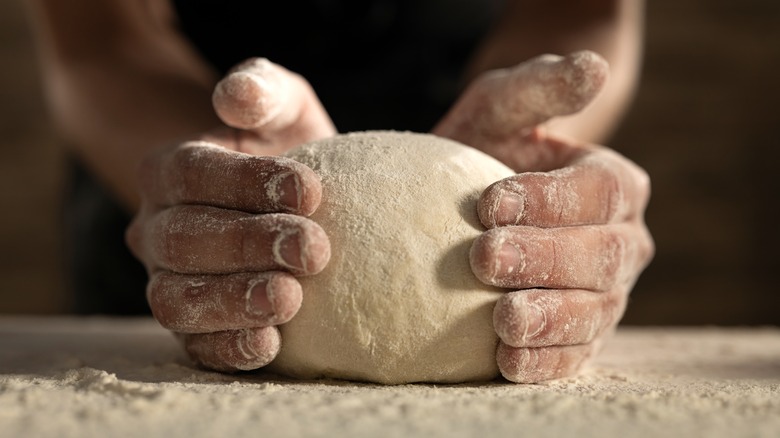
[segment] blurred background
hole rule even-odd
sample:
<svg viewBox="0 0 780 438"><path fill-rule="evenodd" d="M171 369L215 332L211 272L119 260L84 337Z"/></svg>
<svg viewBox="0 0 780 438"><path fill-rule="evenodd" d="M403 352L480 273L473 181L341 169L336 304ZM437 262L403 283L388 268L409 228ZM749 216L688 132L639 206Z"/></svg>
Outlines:
<svg viewBox="0 0 780 438"><path fill-rule="evenodd" d="M780 3L776 0L689 0L684 2L649 0L647 7L647 34L643 79L634 106L610 145L646 168L653 179L653 198L646 218L657 243L657 257L636 285L624 324L676 324L780 324L780 288L774 276L780 272L780 234L778 222L780 140ZM0 136L3 140L0 177L0 313L53 314L65 312L69 301L64 291L59 228L63 153L47 118L30 30L25 15L23 0L0 1Z"/></svg>

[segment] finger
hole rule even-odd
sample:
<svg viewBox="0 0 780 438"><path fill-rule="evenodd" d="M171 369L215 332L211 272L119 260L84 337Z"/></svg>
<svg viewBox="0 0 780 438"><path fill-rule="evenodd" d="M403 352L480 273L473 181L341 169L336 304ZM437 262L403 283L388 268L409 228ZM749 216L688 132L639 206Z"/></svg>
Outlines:
<svg viewBox="0 0 780 438"><path fill-rule="evenodd" d="M481 222L489 228L508 225L523 225L541 227L554 227L605 224L628 220L641 216L648 202L650 193L650 181L645 171L616 153L600 148L590 150L574 160L566 167L548 172L521 173L495 183L483 192L478 203L478 211Z"/></svg>
<svg viewBox="0 0 780 438"><path fill-rule="evenodd" d="M470 252L470 260L473 273L485 284L516 289L538 288L559 289L582 289L598 291L610 290L617 284L624 284L631 280L645 263L650 242L649 235L643 227L633 224L612 225L546 229L522 226L501 227L489 230L475 239Z"/></svg>
<svg viewBox="0 0 780 438"><path fill-rule="evenodd" d="M184 343L187 352L194 362L202 366L213 370L227 372L256 369L266 365L274 359L280 350L281 338L277 327L267 327L217 332L202 334L186 334L180 335Z"/></svg>
<svg viewBox="0 0 780 438"><path fill-rule="evenodd" d="M330 119L313 90L306 80L284 68L263 58L252 58L238 65L217 85L213 94L213 104L217 113L226 124L233 127L254 132L262 139L272 139L277 143L281 142L288 147L316 139L332 136L336 131Z"/></svg>
<svg viewBox="0 0 780 438"><path fill-rule="evenodd" d="M595 354L598 349L597 343L583 345L561 346L534 348L517 348L509 346L501 342L497 350L497 361L500 372L508 380L518 383L534 383L571 376L576 374L591 357Z"/></svg>
<svg viewBox="0 0 780 438"><path fill-rule="evenodd" d="M220 276L196 275L184 275L167 272L159 272L152 276L147 287L147 297L155 318L164 327L175 332L184 333L201 333L276 325L289 321L297 312L301 304L302 294L300 285L294 277L283 272L245 273Z"/></svg>
<svg viewBox="0 0 780 438"><path fill-rule="evenodd" d="M259 272L273 270L285 270L297 275L310 275L323 269L330 257L330 244L327 236L319 225L303 217L284 214L253 215L236 211L197 206L178 206L163 211L148 220L149 231L144 237L145 259L151 260L154 265L170 271L187 274L225 274L237 272Z"/></svg>
<svg viewBox="0 0 780 438"><path fill-rule="evenodd" d="M432 132L481 149L490 149L492 145L518 136L552 117L576 113L585 107L600 92L607 80L608 66L604 59L591 51L582 51L563 57L552 55L545 55L535 58L510 69L496 70L485 74L475 81Z"/></svg>
<svg viewBox="0 0 780 438"><path fill-rule="evenodd" d="M585 344L590 343L616 325L622 316L626 306L627 294L622 288L603 293L579 290L545 290L533 289L513 292L501 296L494 307L493 320L495 330L502 341L511 347L538 347Z"/></svg>
<svg viewBox="0 0 780 438"><path fill-rule="evenodd" d="M142 190L148 201L164 206L180 204L198 204L239 210L256 213L265 212L283 212L305 215L313 213L320 203L322 190L318 176L308 167L293 160L280 157L261 157L229 151L216 145L205 142L189 142L145 159L139 173Z"/></svg>

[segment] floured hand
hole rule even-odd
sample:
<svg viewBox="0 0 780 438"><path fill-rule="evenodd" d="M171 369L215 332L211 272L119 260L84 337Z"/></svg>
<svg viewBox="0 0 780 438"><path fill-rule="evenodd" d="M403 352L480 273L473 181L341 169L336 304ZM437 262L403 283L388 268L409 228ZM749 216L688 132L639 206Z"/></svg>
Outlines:
<svg viewBox="0 0 780 438"><path fill-rule="evenodd" d="M624 311L630 289L653 255L653 242L642 218L650 193L649 177L641 168L607 148L547 135L541 125L552 117L573 114L585 107L600 91L609 75L606 62L593 52L579 52L563 58L551 55L536 58L511 69L489 72L478 78L432 132L481 149L516 170L518 174L487 187L478 204L480 220L489 230L474 242L471 253L472 270L484 283L514 290L501 297L494 310L494 326L501 340L497 355L499 369L507 379L518 382L534 382L572 375L596 352L603 339L614 330Z"/></svg>
<svg viewBox="0 0 780 438"><path fill-rule="evenodd" d="M299 144L335 134L335 128L308 83L301 77L263 59L252 59L238 66L217 86L214 95L214 108L227 125L192 141L159 151L146 158L139 172L142 200L142 207L127 232L127 241L136 256L145 264L150 276L147 297L155 317L163 326L179 334L188 352L196 362L213 369L226 371L254 369L268 364L280 350L280 337L276 326L290 320L300 308L302 292L296 276L313 274L323 269L330 256L329 241L323 230L306 217L314 212L320 203L321 191L319 180L311 169L292 160L275 156Z"/></svg>

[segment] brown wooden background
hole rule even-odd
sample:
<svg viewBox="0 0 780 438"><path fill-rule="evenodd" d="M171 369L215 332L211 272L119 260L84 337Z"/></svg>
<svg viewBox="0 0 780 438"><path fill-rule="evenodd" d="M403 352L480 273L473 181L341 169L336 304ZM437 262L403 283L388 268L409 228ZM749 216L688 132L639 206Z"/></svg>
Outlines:
<svg viewBox="0 0 780 438"><path fill-rule="evenodd" d="M780 0L648 0L647 44L643 82L632 111L610 145L641 164L653 177L654 193L647 219L658 245L657 258L636 286L625 322L636 324L780 324L780 287L776 278L780 272L778 223L780 139ZM0 250L0 313L59 313L67 301L61 287L58 222L61 151L47 118L39 87L36 62L21 0L0 1Z"/></svg>
<svg viewBox="0 0 780 438"><path fill-rule="evenodd" d="M780 192L777 167L780 162L780 110L780 2L773 0L649 0L646 57L643 83L632 111L611 145L640 163L652 176L654 192L647 219L658 245L657 258L638 283L625 321L630 323L719 324L758 323L780 324L780 286L778 281L780 238L778 219Z"/></svg>

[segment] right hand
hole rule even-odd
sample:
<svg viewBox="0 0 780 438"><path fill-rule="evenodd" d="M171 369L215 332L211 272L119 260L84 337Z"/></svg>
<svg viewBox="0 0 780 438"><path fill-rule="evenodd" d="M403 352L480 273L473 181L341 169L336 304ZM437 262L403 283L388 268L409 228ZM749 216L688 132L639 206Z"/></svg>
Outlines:
<svg viewBox="0 0 780 438"><path fill-rule="evenodd" d="M487 231L475 240L469 256L473 272L483 283L508 289L495 305L493 325L500 339L497 354L498 367L505 379L526 384L574 375L614 331L626 307L630 290L654 252L653 241L643 219L650 192L649 178L642 169L610 149L546 132L545 123L552 117L576 114L594 99L606 82L609 66L595 53L583 51L563 57L548 55L533 58L513 68L488 72L475 81L433 132L478 148L502 161L519 173L488 186L477 203L479 216Z"/></svg>
<svg viewBox="0 0 780 438"><path fill-rule="evenodd" d="M155 152L145 159L139 171L142 202L140 210L127 231L127 242L134 254L143 262L150 276L146 294L154 316L160 324L178 334L192 360L206 367L221 371L252 370L268 364L280 350L280 334L276 326L292 319L301 305L302 289L295 277L320 272L330 258L330 245L324 230L306 217L318 208L322 191L318 177L308 166L277 156L299 144L335 135L335 128L311 87L302 77L263 59L252 59L237 66L215 88L213 104L225 126L194 140Z"/></svg>

